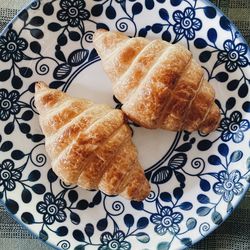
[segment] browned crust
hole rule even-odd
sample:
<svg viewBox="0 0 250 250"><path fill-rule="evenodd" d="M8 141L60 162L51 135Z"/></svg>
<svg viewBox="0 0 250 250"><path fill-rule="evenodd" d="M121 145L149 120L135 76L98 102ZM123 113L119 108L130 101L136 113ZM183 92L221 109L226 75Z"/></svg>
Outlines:
<svg viewBox="0 0 250 250"><path fill-rule="evenodd" d="M210 132L214 130L220 119L220 114L219 109L210 110L214 104L214 95L212 86L204 79L204 72L200 65L193 59L191 53L185 48L177 43L173 45L161 40L150 41L143 38L129 38L120 33L116 32L101 31L97 30L94 37L94 44L102 60L105 71L112 81L114 94L123 104L122 110L130 119L147 128L161 128L169 130L177 131L185 129L191 132L200 128L204 131ZM132 44L139 44L143 42L147 44L142 50L134 51ZM130 50L137 53L131 56ZM112 48L108 44L112 39ZM212 113L215 119L210 118ZM130 65L128 68L128 61Z"/></svg>
<svg viewBox="0 0 250 250"><path fill-rule="evenodd" d="M137 151L131 140L131 131L125 123L124 116L121 110L113 109L106 105L98 105L86 100L80 100L69 96L61 91L50 89L43 83L38 83L36 86L35 100L37 109L40 114L40 124L42 129L45 133L45 148L52 160L51 164L54 171L65 183L76 184L88 189L98 188L108 194L112 195L122 193L119 191L120 183L132 178L138 180L137 176L131 176L133 166L135 161L137 161ZM150 189L146 188L150 185L143 174L144 178L137 182L139 188L148 191L147 195L145 191L129 196L129 193L124 193L125 198L138 200L149 194ZM141 165L139 170L143 173Z"/></svg>

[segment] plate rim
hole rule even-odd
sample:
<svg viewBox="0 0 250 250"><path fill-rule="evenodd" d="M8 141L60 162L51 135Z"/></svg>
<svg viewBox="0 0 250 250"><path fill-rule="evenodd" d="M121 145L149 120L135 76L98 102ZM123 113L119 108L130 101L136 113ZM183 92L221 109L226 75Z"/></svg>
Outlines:
<svg viewBox="0 0 250 250"><path fill-rule="evenodd" d="M210 235L224 223L236 210L242 201L244 199L247 192L250 191L250 183L248 182L247 181L246 187L242 193L238 198L233 209L232 213L225 213L224 216L222 223L219 225L213 224L212 227L209 231L209 232L205 234L205 237L201 235L197 236L199 237L192 238L192 246L193 246ZM1 199L0 198L0 203L4 208L7 213L11 218L25 229L34 236L37 238L35 239L41 242L45 245L52 247L53 249L60 250L61 248L56 245L55 245L49 241L44 241L38 237L38 234L34 231L29 226L22 222L21 218L20 218L14 214L11 213L6 206L5 202ZM216 9L220 15L222 15L226 17L229 21L233 28L233 29L239 33L239 38L246 44L248 48L247 53L246 55L250 57L250 46L241 32L232 19L227 16L223 11L212 2L209 0L196 0L206 4L207 6L211 6ZM18 10L14 17L8 21L8 22L0 33L0 37L5 34L8 29L9 25L14 23L18 18L18 15L24 10L30 10L32 4L38 1L39 2L46 2L46 0L29 0L29 2L25 4L22 8ZM250 65L246 68L250 69ZM86 1L90 1L88 0L83 0Z"/></svg>

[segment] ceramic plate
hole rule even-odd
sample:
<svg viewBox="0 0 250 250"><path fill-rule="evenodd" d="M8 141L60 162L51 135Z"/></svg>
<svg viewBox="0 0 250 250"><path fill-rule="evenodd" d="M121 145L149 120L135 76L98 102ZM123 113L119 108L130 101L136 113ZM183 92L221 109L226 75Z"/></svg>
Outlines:
<svg viewBox="0 0 250 250"><path fill-rule="evenodd" d="M52 0L48 1L35 2L21 12L4 31L0 38L0 140L0 196L3 202L16 219L41 239L55 247L63 249L98 249L102 250L113 249L127 250L132 249L182 249L190 246L206 236L225 220L232 212L249 187L250 159L249 155L250 122L250 54L246 43L234 26L218 9L206 0L139 0L85 0ZM92 35L97 28L116 30L132 36L143 36L151 39L159 38L176 43L181 43L192 51L194 56L201 64L209 81L216 90L216 101L221 111L222 117L219 128L209 135L183 132L176 133L159 130L148 130L131 125L134 133L133 140L138 148L140 160L151 183L152 190L148 198L142 202L130 202L120 197L110 197L98 191L86 191L75 186L69 186L58 179L51 169L44 147L44 138L39 127L37 110L34 105L34 83L39 80L47 82L51 88L57 88L69 92L72 96L88 98L98 103L106 103L119 108L120 104L113 98L110 81L103 72L100 60L92 44Z"/></svg>

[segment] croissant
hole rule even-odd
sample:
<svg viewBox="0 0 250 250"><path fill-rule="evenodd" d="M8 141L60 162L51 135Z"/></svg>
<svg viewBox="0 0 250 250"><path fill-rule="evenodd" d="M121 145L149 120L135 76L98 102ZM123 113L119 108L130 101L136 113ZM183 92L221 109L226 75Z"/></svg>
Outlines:
<svg viewBox="0 0 250 250"><path fill-rule="evenodd" d="M45 136L45 148L52 161L51 164L54 171L64 182L71 184L76 184L86 189L99 189L109 195L115 195L119 194L127 199L136 200L142 200L147 197L150 191L150 187L148 181L145 176L143 169L138 161L137 151L131 139L131 131L125 122L122 110L113 109L107 105L97 104L87 100L74 98L63 92L58 90L48 88L45 83L39 82L35 86L35 104L40 115L39 120L41 128Z"/></svg>
<svg viewBox="0 0 250 250"><path fill-rule="evenodd" d="M178 44L171 44L162 40L155 40L151 41L145 38L139 37L130 38L121 33L108 31L100 29L95 32L93 39L94 46L102 60L103 66L113 85L113 92L117 99L123 104L122 109L128 118L142 126L148 128L160 128L173 131L185 130L190 132L198 130L204 133L208 133L216 129L220 120L220 112L218 107L215 102L215 92L213 88L204 78L204 72L200 65L193 59L190 51L183 46Z"/></svg>

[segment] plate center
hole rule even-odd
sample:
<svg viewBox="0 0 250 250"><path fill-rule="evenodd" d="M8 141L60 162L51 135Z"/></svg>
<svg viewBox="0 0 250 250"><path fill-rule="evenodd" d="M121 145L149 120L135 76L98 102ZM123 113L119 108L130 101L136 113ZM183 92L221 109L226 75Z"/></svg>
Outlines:
<svg viewBox="0 0 250 250"><path fill-rule="evenodd" d="M117 106L113 99L112 85L110 81L103 70L102 66L100 61L92 64L80 72L75 77L73 81L69 86L67 92L74 97L90 99L96 103L105 103L113 107ZM133 132L134 130L133 140L138 149L139 157L140 162L145 169L149 168L155 164L166 155L169 151L172 145L176 139L176 133L166 131L159 129L153 130L147 129L140 127L139 128L132 126Z"/></svg>

